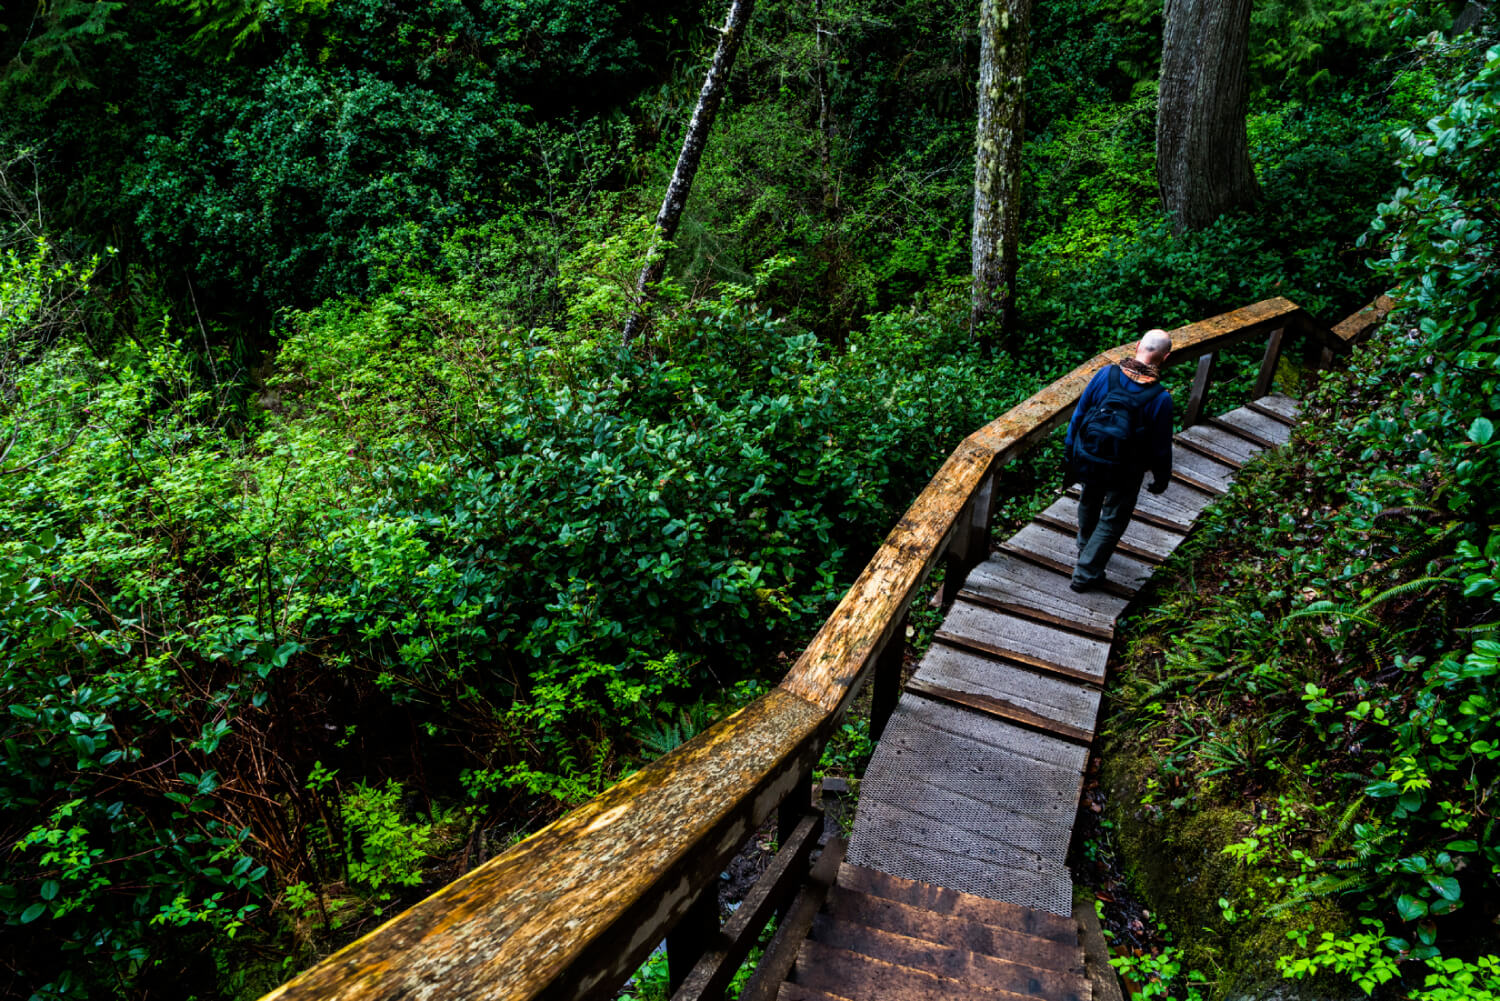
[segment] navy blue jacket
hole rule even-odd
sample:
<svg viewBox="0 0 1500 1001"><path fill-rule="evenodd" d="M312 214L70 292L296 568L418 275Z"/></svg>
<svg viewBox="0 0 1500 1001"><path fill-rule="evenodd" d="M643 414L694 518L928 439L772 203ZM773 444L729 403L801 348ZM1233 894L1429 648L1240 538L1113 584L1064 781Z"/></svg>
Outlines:
<svg viewBox="0 0 1500 1001"><path fill-rule="evenodd" d="M1173 405L1170 393L1164 390L1142 411L1142 419L1151 437L1149 470L1160 483L1171 476L1172 460L1172 423ZM1075 435L1083 416L1093 407L1103 400L1109 391L1109 371L1119 366L1110 365L1096 374L1084 391L1069 423L1065 439L1067 455L1072 456ZM1136 383L1121 371L1120 380L1128 392L1141 392L1149 387Z"/></svg>

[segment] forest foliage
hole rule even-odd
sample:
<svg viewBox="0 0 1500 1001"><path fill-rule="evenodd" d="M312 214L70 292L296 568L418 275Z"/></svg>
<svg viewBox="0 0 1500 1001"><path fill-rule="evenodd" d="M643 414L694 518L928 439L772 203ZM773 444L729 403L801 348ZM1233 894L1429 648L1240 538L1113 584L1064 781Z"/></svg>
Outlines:
<svg viewBox="0 0 1500 1001"><path fill-rule="evenodd" d="M1460 292L1491 280L1466 264L1489 239L1471 176L1493 176L1494 90L1462 56L1409 47L1408 37L1443 23L1443 10L1384 3L1263 3L1254 22L1251 145L1264 197L1255 210L1173 237L1155 203L1151 148L1161 5L1144 0L1039 4L1034 22L1017 336L998 356L971 344L965 325L976 28L965 5L867 2L761 3L693 192L649 344L628 353L617 342L655 207L708 52L716 5L440 0L407 10L373 0L183 0L158 5L61 0L6 8L0 93L5 237L0 252L0 662L4 662L0 981L7 996L250 996L678 740L702 720L753 697L819 623L882 533L959 438L1101 347L1279 293L1330 319L1395 283L1419 285L1432 375L1429 441L1482 431L1483 310L1460 319ZM1462 488L1447 494L1470 522L1492 478L1489 443L1470 440ZM1439 913L1444 884L1374 874L1370 900L1394 887ZM1403 237L1373 274L1356 243L1380 205L1378 224ZM1466 528L1442 538L1481 572L1496 543ZM1367 447L1409 453L1400 421ZM1410 128L1404 178L1390 163L1398 128ZM1467 80L1447 126L1423 126ZM830 132L818 131L819 85L834 110Z"/></svg>

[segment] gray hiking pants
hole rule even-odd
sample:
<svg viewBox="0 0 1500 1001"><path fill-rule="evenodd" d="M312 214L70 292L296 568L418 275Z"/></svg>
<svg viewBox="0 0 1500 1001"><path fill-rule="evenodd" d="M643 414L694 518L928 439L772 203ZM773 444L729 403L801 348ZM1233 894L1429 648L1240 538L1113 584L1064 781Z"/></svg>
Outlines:
<svg viewBox="0 0 1500 1001"><path fill-rule="evenodd" d="M1094 581L1104 576L1106 566L1129 523L1144 478L1143 474L1129 478L1125 483L1109 486L1097 483L1083 483L1077 513L1079 528L1077 543L1079 554L1072 577L1073 582L1081 584Z"/></svg>

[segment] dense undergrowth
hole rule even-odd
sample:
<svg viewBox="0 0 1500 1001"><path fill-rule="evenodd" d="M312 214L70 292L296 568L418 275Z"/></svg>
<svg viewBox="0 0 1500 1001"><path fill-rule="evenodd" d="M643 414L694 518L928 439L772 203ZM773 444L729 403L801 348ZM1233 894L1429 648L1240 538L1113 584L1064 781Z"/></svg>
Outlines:
<svg viewBox="0 0 1500 1001"><path fill-rule="evenodd" d="M0 294L0 655L4 664L0 992L14 996L250 996L749 698L780 673L889 525L959 438L1103 346L1279 293L1334 318L1401 276L1370 274L1354 241L1394 184L1389 131L1427 118L1462 54L1407 50L1385 4L1265 5L1257 16L1252 140L1263 203L1198 234L1171 237L1155 207L1150 138L1160 6L1135 0L1049 4L1037 12L1019 325L998 353L979 348L964 329L974 61L972 11L957 4L826 4L820 26L805 5L763 3L697 183L649 343L628 354L616 342L647 229L700 73L705 27L718 10L623 4L432 3L410 18L379 2L137 5L50 3L27 33L7 32ZM835 112L827 132L816 125L820 85Z"/></svg>
<svg viewBox="0 0 1500 1001"><path fill-rule="evenodd" d="M1403 135L1403 184L1380 209L1369 242L1385 251L1376 268L1397 291L1400 309L1342 375L1329 377L1311 394L1294 446L1249 468L1175 566L1179 571L1132 630L1104 757L1119 839L1150 905L1183 939L1177 973L1197 967L1223 994L1282 975L1407 996L1478 999L1500 997L1500 961L1495 958L1500 855L1494 806L1500 746L1495 680L1500 674L1500 539L1493 506L1500 480L1495 421L1500 418L1500 286L1494 274L1496 139L1500 137L1500 49L1490 49L1477 72L1455 80L1447 110ZM1197 988L1181 979L1169 989L1184 997Z"/></svg>

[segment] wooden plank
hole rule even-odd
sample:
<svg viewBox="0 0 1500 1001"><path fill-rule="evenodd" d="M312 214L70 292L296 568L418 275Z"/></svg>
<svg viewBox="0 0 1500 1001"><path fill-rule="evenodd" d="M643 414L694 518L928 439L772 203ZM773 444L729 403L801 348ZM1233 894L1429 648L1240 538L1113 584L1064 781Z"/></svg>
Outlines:
<svg viewBox="0 0 1500 1001"><path fill-rule="evenodd" d="M1047 969L1077 972L1077 946L1071 942L1038 935L1007 925L997 925L845 887L841 872L840 883L829 895L825 910L831 918L947 944L982 954L1034 965ZM1049 929L1054 915L1016 907L1015 924L1028 924L1039 914ZM895 881L896 877L864 870L886 880Z"/></svg>
<svg viewBox="0 0 1500 1001"><path fill-rule="evenodd" d="M996 553L973 569L965 583L964 594L972 601L1059 624L1106 639L1112 638L1115 622L1128 605L1128 599L1098 591L1080 594L1068 590L1068 576L1054 569L1040 566L1005 553Z"/></svg>
<svg viewBox="0 0 1500 1001"><path fill-rule="evenodd" d="M1252 393L1252 397L1261 397L1270 391L1281 354L1285 328L1277 328L1271 332L1268 338L1267 345Z"/></svg>
<svg viewBox="0 0 1500 1001"><path fill-rule="evenodd" d="M960 601L955 603L934 637L944 642L979 650L1022 663L1102 680L1108 660L1110 647L1108 642L1002 612Z"/></svg>
<svg viewBox="0 0 1500 1001"><path fill-rule="evenodd" d="M1070 575L1076 562L1077 550L1075 538L1048 526L1032 523L1000 546L1002 550L1013 555ZM1155 569L1152 565L1116 551L1106 567L1106 574L1112 583L1108 593L1129 597L1147 582Z"/></svg>
<svg viewBox="0 0 1500 1001"><path fill-rule="evenodd" d="M1091 1001L1125 1001L1118 977L1110 963L1110 951L1092 900L1086 900L1075 905L1074 917L1079 926L1087 977L1090 985Z"/></svg>
<svg viewBox="0 0 1500 1001"><path fill-rule="evenodd" d="M1086 746L1092 742L1093 731L1081 729L1032 711L1006 699L945 687L914 676L906 685L906 690L968 709L984 713L1020 726L1056 736Z"/></svg>
<svg viewBox="0 0 1500 1001"><path fill-rule="evenodd" d="M1210 458L1177 443L1174 447L1173 460L1173 477L1191 486L1213 494L1226 494L1232 485L1235 470L1233 466Z"/></svg>
<svg viewBox="0 0 1500 1001"><path fill-rule="evenodd" d="M943 887L895 876L846 863L839 869L836 881L837 888L883 898L938 915L970 921L996 929L1012 931L1052 941L1071 948L1077 945L1077 928L1070 918L990 899L974 896ZM1007 953L984 950L1002 956Z"/></svg>
<svg viewBox="0 0 1500 1001"><path fill-rule="evenodd" d="M1230 465L1242 466L1262 452L1263 448L1216 427L1204 424L1180 432L1176 437L1177 442L1188 446Z"/></svg>
<svg viewBox="0 0 1500 1001"><path fill-rule="evenodd" d="M1279 442L1265 437L1256 430L1242 424L1227 420L1222 416L1208 419L1205 423L1212 428L1234 436L1262 450L1271 449L1278 447ZM1259 417L1246 409L1252 416Z"/></svg>
<svg viewBox="0 0 1500 1001"><path fill-rule="evenodd" d="M1368 338L1395 308L1396 302L1390 297L1383 294L1376 297L1370 304L1341 321L1332 328L1331 333L1346 346L1352 346Z"/></svg>
<svg viewBox="0 0 1500 1001"><path fill-rule="evenodd" d="M1121 539L1118 548L1147 562L1160 563L1170 556L1185 538L1185 533L1166 529L1132 518ZM1077 502L1066 499L1060 499L1039 515L1038 520L1076 536L1078 529Z"/></svg>
<svg viewBox="0 0 1500 1001"><path fill-rule="evenodd" d="M417 985L442 984L444 996L483 999L532 997L547 988L555 997L610 997L662 938L817 759L826 713L817 706L778 688L590 801L276 989L267 999L391 999L411 997Z"/></svg>
<svg viewBox="0 0 1500 1001"><path fill-rule="evenodd" d="M694 966L679 989L672 996L672 1001L695 1001L721 998L741 965L757 943L760 932L774 915L802 886L808 873L808 862L824 831L822 812L804 816L780 847L770 864L720 931L718 946L710 948ZM718 886L712 885L707 889L716 894Z"/></svg>
<svg viewBox="0 0 1500 1001"><path fill-rule="evenodd" d="M1134 516L1155 525L1185 534L1191 531L1199 514L1211 503L1217 493L1196 489L1173 478L1163 494L1153 494L1144 489L1138 494ZM1076 487L1070 487L1066 492L1068 496L1077 499L1082 492Z"/></svg>
<svg viewBox="0 0 1500 1001"><path fill-rule="evenodd" d="M768 943L755 970L741 989L739 1001L766 1001L777 996L781 984L787 979L795 965L795 961L817 914L835 883L844 855L846 845L842 838L832 837L826 842L819 858L813 867L809 882L798 894Z"/></svg>
<svg viewBox="0 0 1500 1001"><path fill-rule="evenodd" d="M1288 423L1296 423L1300 418L1300 405L1296 400L1279 393L1272 393L1254 400L1251 405L1262 412L1273 415Z"/></svg>
<svg viewBox="0 0 1500 1001"><path fill-rule="evenodd" d="M909 802L895 802L884 795L873 800L862 798L848 861L861 863L860 855L883 856L891 843L900 846L933 846L980 857L990 866L1020 865L1034 869L1039 860L1065 857L1072 835L1071 817L1060 819L1041 817L1023 811L1006 809L982 798L983 790L970 790L975 796L933 785ZM870 868L885 869L876 861L870 861Z"/></svg>
<svg viewBox="0 0 1500 1001"><path fill-rule="evenodd" d="M1215 419L1217 423L1233 429L1240 434L1252 434L1267 447L1277 447L1286 445L1290 441L1292 430L1284 423L1245 406L1228 412Z"/></svg>
<svg viewBox="0 0 1500 1001"><path fill-rule="evenodd" d="M1063 679L990 657L941 644L932 644L913 678L940 687L1003 699L1020 706L1030 712L1079 730L1092 731L1097 717L1102 694L1096 686Z"/></svg>
<svg viewBox="0 0 1500 1001"><path fill-rule="evenodd" d="M1189 400L1182 422L1183 427L1195 426L1201 420L1211 384L1216 355L1210 352L1200 358L1190 392Z"/></svg>
<svg viewBox="0 0 1500 1001"><path fill-rule="evenodd" d="M900 966L919 970L988 990L1009 992L1015 997L1039 999L1043 1001L1088 1001L1089 994L1086 979L1082 976L990 956L959 947L876 928L858 923L838 921L821 914L814 924L812 938L821 944L861 954Z"/></svg>
<svg viewBox="0 0 1500 1001"><path fill-rule="evenodd" d="M840 991L853 998L887 998L909 1001L1024 1001L1024 996L1005 991L987 989L951 978L886 962L873 957L807 940L799 953L793 976L794 982L828 992Z"/></svg>

